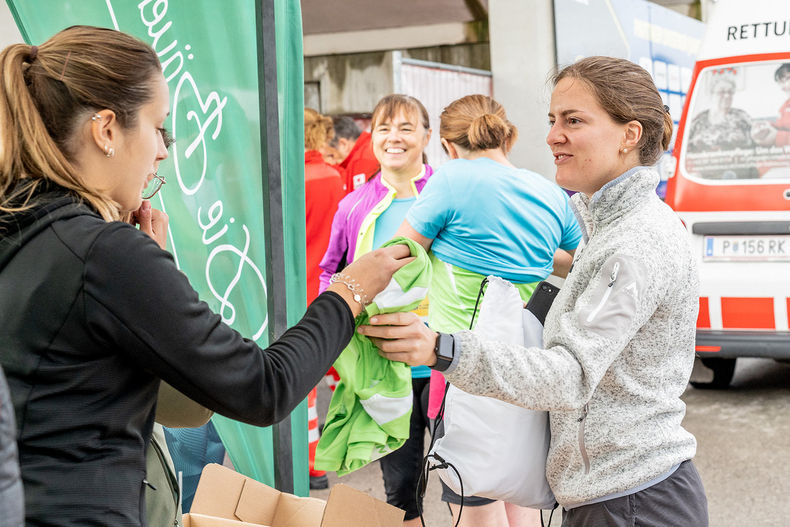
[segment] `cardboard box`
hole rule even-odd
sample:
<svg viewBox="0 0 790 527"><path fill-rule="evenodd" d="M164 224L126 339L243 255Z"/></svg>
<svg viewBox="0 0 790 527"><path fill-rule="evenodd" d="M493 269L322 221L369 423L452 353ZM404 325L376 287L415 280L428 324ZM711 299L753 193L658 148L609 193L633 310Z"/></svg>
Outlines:
<svg viewBox="0 0 790 527"><path fill-rule="evenodd" d="M184 527L401 527L405 512L343 484L334 485L327 502L314 498L302 498L279 491L220 465L210 463L203 470L189 514L184 515Z"/></svg>

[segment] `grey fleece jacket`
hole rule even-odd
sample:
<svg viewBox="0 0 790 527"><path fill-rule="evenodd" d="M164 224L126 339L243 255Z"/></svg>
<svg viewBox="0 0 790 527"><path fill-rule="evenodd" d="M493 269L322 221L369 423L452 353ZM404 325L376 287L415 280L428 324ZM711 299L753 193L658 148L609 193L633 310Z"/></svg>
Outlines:
<svg viewBox="0 0 790 527"><path fill-rule="evenodd" d="M550 412L551 443L547 461L547 478L559 503L566 507L629 490L667 473L672 467L695 456L696 439L680 425L686 410L680 397L686 387L694 361L695 324L698 306L698 275L687 232L673 211L654 194L660 176L653 170L640 166L611 181L590 198L580 194L573 195L573 204L584 233L585 247L576 254L574 266L545 320L544 349L522 347L481 340L468 330L454 334L460 353L457 365L446 377L450 382L467 392L494 397L520 406Z"/></svg>

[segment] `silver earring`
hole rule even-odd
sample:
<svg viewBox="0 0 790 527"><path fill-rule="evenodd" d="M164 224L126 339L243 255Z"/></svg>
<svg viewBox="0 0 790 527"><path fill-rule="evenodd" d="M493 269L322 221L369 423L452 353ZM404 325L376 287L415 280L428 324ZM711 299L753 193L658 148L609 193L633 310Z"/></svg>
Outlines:
<svg viewBox="0 0 790 527"><path fill-rule="evenodd" d="M101 119L101 115L97 113L91 117L92 122L93 121L100 121Z"/></svg>
<svg viewBox="0 0 790 527"><path fill-rule="evenodd" d="M622 151L624 154L628 152L628 149L627 148L623 148Z"/></svg>
<svg viewBox="0 0 790 527"><path fill-rule="evenodd" d="M115 151L113 147L111 147L107 144L104 145L104 150L105 156L109 158L114 157L115 153Z"/></svg>

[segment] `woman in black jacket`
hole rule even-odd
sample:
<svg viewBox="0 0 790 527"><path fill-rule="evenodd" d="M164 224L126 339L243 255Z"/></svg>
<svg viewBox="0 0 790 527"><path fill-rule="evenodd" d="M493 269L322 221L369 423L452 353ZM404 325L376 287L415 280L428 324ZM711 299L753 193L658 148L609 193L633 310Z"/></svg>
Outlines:
<svg viewBox="0 0 790 527"><path fill-rule="evenodd" d="M138 526L144 524L145 449L153 425L156 394L161 378L204 407L229 417L257 425L271 425L286 416L317 383L352 336L354 318L363 308L363 303L385 287L393 272L407 262L405 245L378 251L346 268L343 276L311 304L302 320L264 350L231 329L201 301L163 246L168 218L140 198L166 156L169 139L163 125L169 111L169 92L155 51L137 39L113 30L76 26L60 32L39 47L16 44L0 52L0 363L6 372L17 419L19 455L26 501L27 525L95 525ZM140 229L118 220L130 212Z"/></svg>

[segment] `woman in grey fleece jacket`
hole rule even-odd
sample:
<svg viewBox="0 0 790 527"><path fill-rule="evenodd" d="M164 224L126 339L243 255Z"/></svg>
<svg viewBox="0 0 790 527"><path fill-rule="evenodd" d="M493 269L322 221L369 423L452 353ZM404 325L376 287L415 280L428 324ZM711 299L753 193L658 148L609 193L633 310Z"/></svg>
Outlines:
<svg viewBox="0 0 790 527"><path fill-rule="evenodd" d="M471 331L455 333L453 339L441 338L406 314L378 316L360 331L378 339L377 344L389 358L443 369L448 380L466 392L489 396L533 409L549 411L552 437L547 462L547 476L558 502L564 507L563 526L677 525L708 526L707 503L699 475L690 460L696 452L696 439L680 425L686 411L681 397L693 367L698 294L698 276L687 232L675 214L654 193L660 178L652 167L671 138L672 121L647 71L627 60L592 56L567 67L555 76L549 115L551 126L547 139L557 165L557 184L579 192L571 198L584 234L585 246L577 252L572 270L546 319L543 350L482 341Z"/></svg>

